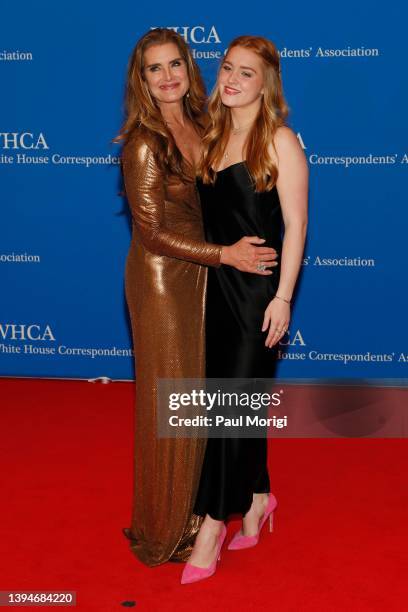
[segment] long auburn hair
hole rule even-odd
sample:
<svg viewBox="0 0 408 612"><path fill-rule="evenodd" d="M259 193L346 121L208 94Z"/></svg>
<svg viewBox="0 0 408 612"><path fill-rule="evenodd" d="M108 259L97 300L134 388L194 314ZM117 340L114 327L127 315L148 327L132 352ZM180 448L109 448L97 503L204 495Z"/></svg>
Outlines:
<svg viewBox="0 0 408 612"><path fill-rule="evenodd" d="M280 59L276 46L266 38L255 36L241 36L236 38L230 43L226 56L231 49L238 46L251 50L259 56L262 60L264 72L264 92L260 109L257 117L246 140L244 148L247 168L254 182L256 192L269 191L274 187L278 174L278 170L269 153L268 148L278 127L284 125L290 109L285 101L280 73ZM231 110L222 103L217 84L209 98L208 107L209 120L203 140L204 151L200 172L203 182L213 184L217 178L214 168L220 164L227 145L232 125Z"/></svg>
<svg viewBox="0 0 408 612"><path fill-rule="evenodd" d="M118 134L113 140L113 142L126 144L132 136L136 130L142 129L153 144L157 163L165 173L177 175L183 182L192 180L186 172L183 158L176 145L175 141L162 116L158 105L151 95L146 81L144 77L144 53L150 46L174 43L186 64L190 87L188 93L184 96L183 103L185 113L193 123L203 126L203 116L206 100L205 86L199 70L186 43L181 35L172 30L164 28L156 28L143 35L136 45L129 59L127 70L127 79L125 91L125 120Z"/></svg>

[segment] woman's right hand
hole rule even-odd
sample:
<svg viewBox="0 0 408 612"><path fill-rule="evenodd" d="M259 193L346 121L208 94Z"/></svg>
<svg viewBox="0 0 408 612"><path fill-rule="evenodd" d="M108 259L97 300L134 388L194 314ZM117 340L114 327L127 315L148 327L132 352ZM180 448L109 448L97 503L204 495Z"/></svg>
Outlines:
<svg viewBox="0 0 408 612"><path fill-rule="evenodd" d="M229 265L243 272L247 272L262 275L271 275L273 271L266 269L263 271L257 268L258 265L263 265L267 268L279 265L275 260L278 256L277 251L272 248L253 245L259 245L265 242L265 240L256 236L245 236L231 246L222 246L221 260L221 264Z"/></svg>

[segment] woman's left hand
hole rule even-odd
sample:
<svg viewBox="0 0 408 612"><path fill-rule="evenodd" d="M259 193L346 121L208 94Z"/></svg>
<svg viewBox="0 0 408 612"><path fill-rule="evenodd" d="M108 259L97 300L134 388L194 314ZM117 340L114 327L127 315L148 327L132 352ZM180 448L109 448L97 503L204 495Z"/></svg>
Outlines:
<svg viewBox="0 0 408 612"><path fill-rule="evenodd" d="M265 311L263 324L262 327L262 331L266 331L269 327L268 335L265 341L265 346L271 348L281 339L288 329L290 318L290 305L282 300L274 297L269 304Z"/></svg>

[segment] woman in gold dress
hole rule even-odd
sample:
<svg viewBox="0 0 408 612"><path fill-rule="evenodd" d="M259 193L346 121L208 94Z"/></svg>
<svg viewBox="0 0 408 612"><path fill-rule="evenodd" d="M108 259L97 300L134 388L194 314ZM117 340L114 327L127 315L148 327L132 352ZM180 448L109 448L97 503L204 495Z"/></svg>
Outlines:
<svg viewBox="0 0 408 612"><path fill-rule="evenodd" d="M132 215L132 239L126 264L125 287L131 322L136 365L136 409L134 461L134 494L131 527L125 530L133 553L149 567L168 561L185 561L190 555L202 518L194 515L192 511L202 465L206 441L199 438L159 438L156 434L157 410L157 381L161 378L203 378L205 374L204 335L204 310L207 266L231 265L243 271L266 275L272 272L258 267L260 260L268 267L274 265L275 250L260 246L265 241L254 236L245 237L229 247L204 242L200 206L195 183L195 168L199 161L205 93L201 76L182 37L171 30L158 28L147 33L137 44L129 61L126 95L127 117L116 142L124 142L122 158L125 188Z"/></svg>

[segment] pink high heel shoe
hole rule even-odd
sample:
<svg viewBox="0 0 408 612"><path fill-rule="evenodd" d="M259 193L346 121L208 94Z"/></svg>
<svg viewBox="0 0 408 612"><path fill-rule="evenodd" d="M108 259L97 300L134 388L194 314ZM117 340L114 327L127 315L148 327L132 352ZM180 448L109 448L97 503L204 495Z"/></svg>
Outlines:
<svg viewBox="0 0 408 612"><path fill-rule="evenodd" d="M207 568L203 568L195 566L187 562L184 568L181 579L181 584L193 583L209 577L215 573L217 564L221 557L220 551L226 536L227 530L225 524L223 524L221 532L219 536L218 542L217 553L214 561Z"/></svg>
<svg viewBox="0 0 408 612"><path fill-rule="evenodd" d="M261 529L269 516L269 531L273 532L273 515L274 511L277 506L277 501L274 495L270 493L267 506L263 516L260 522L257 535L251 536L244 536L241 530L235 534L228 546L228 550L239 550L255 546L258 542Z"/></svg>

